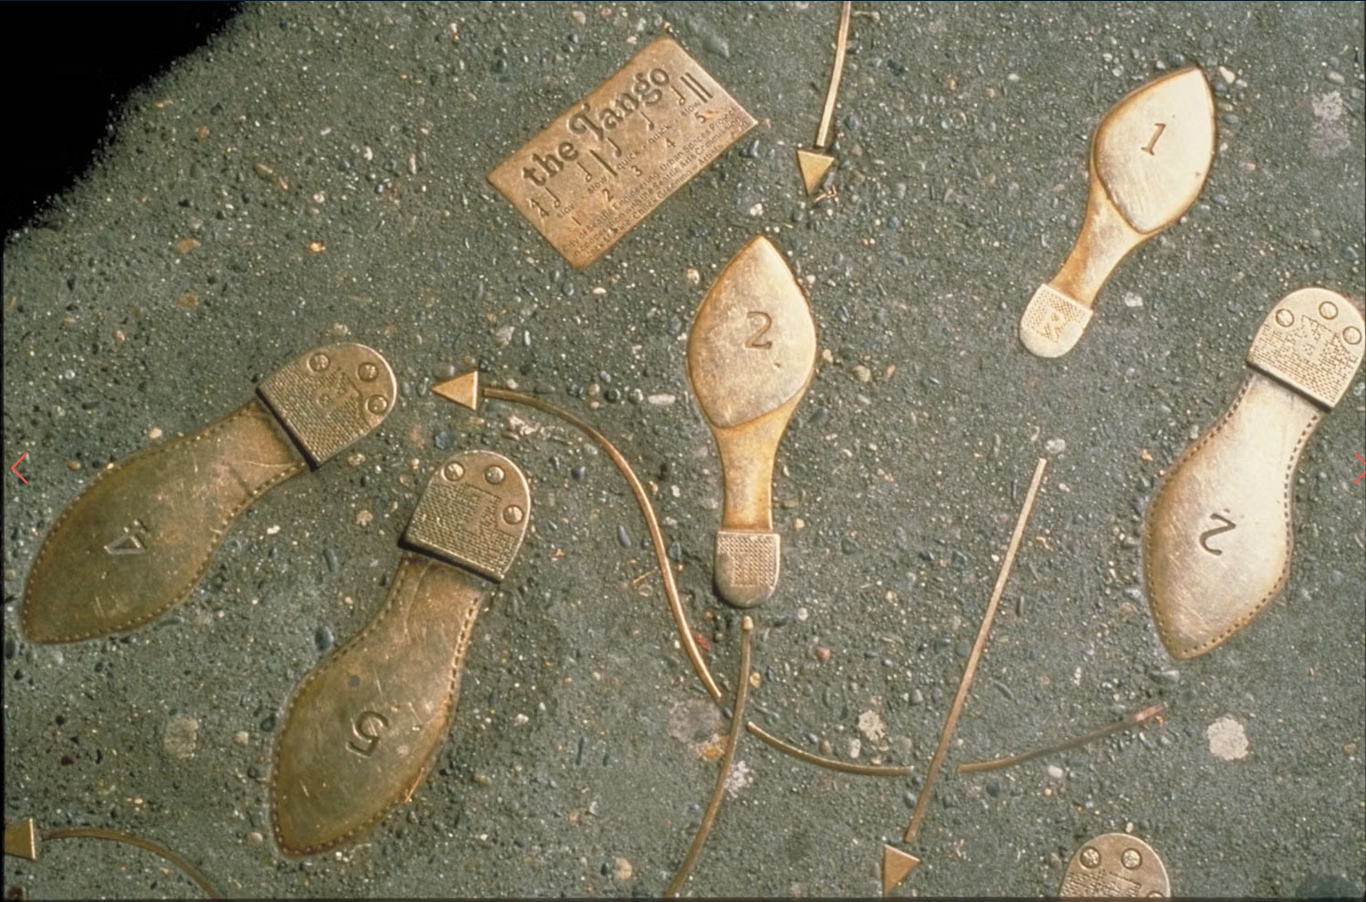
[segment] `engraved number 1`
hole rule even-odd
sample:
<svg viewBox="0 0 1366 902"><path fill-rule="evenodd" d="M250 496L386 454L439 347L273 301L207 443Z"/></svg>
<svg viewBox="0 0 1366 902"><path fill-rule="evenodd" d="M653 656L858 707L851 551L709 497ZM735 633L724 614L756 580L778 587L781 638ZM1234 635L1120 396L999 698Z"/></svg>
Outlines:
<svg viewBox="0 0 1366 902"><path fill-rule="evenodd" d="M1148 144L1141 149L1150 155L1154 155L1154 149L1158 140L1163 133L1166 127L1165 123L1155 123L1155 130Z"/></svg>

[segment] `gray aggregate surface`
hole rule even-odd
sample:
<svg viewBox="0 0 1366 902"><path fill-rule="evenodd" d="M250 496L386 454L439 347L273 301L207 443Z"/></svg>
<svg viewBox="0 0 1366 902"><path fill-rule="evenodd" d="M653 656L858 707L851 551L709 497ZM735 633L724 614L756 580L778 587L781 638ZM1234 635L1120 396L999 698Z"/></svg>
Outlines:
<svg viewBox="0 0 1366 902"><path fill-rule="evenodd" d="M1037 457L1050 458L1049 474L915 851L924 861L899 892L926 895L1056 895L1069 856L1090 835L1130 829L1161 853L1178 894L1239 897L1362 892L1366 865L1366 577L1362 374L1310 442L1296 479L1295 560L1286 591L1245 631L1207 657L1176 663L1158 642L1141 589L1141 517L1159 474L1235 394L1252 334L1277 298L1311 284L1361 300L1366 173L1361 3L857 4L838 116L838 198L816 205L803 194L792 153L815 135L838 9L834 3L249 4L224 33L131 99L98 166L4 248L4 463L29 455L4 492L4 819L119 829L170 845L236 896L659 895L686 853L717 775L701 748L723 726L677 645L641 517L612 463L569 425L523 407L491 401L476 416L428 393L433 382L478 365L491 383L534 392L601 428L648 482L714 673L735 682L740 619L711 590L711 548L721 500L720 463L683 371L687 326L711 279L752 234L768 234L809 289L822 358L780 452L773 495L785 550L780 590L756 612L752 714L763 727L813 752L914 766L917 778L886 779L830 773L743 739L736 783L685 892L696 895L875 895L884 842L900 842ZM277 853L267 818L270 751L289 694L325 651L363 627L382 600L408 514L440 460L472 446L496 449L522 464L534 491L528 542L476 627L455 723L426 782L360 843L302 863ZM291 357L343 335L381 350L404 385L397 410L353 451L277 489L244 514L186 605L128 636L57 647L28 643L17 625L25 578L47 528L104 464L207 424L250 398L254 382ZM573 271L483 176L663 31L670 31L761 123L584 272ZM1015 338L1023 305L1064 259L1084 212L1088 140L1101 116L1130 89L1187 62L1203 66L1219 101L1218 156L1197 205L1117 268L1077 349L1057 361L1033 358ZM46 843L38 863L5 858L4 887L33 897L182 896L196 889L148 853L90 840ZM956 765L1055 743L1161 699L1165 720L1008 770L960 777ZM1227 716L1244 728L1248 755L1228 761L1213 754L1206 730Z"/></svg>

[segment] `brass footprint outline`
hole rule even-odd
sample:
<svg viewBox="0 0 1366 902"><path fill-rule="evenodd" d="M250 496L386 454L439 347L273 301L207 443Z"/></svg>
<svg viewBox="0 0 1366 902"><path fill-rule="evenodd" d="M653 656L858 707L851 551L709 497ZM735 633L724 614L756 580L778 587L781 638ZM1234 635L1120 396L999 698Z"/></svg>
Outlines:
<svg viewBox="0 0 1366 902"><path fill-rule="evenodd" d="M287 857L311 856L342 846L374 828L416 791L428 774L454 718L466 656L476 620L494 585L503 579L522 546L530 511L530 491L525 475L512 461L492 451L461 452L443 463L429 483L402 538L407 548L382 607L361 631L321 660L305 677L289 700L274 747L270 783L270 818L277 845Z"/></svg>
<svg viewBox="0 0 1366 902"><path fill-rule="evenodd" d="M63 511L47 534L28 574L20 613L23 632L34 643L68 643L124 632L145 625L185 602L199 583L231 526L256 500L282 482L324 462L373 430L386 418L397 396L397 382L389 365L377 351L357 343L340 343L313 349L290 361L258 385L258 397L199 431L134 454L105 468ZM133 554L125 545L130 534L141 547Z"/></svg>
<svg viewBox="0 0 1366 902"><path fill-rule="evenodd" d="M1089 153L1089 190L1084 221L1072 249L1059 271L1035 292L1022 315L1018 333L1022 344L1034 355L1049 358L1063 356L1075 346L1090 323L1096 298L1115 268L1133 250L1178 220L1198 197L1212 165L1216 134L1213 93L1201 69L1187 67L1157 78L1124 96L1103 118L1097 128Z"/></svg>
<svg viewBox="0 0 1366 902"><path fill-rule="evenodd" d="M1322 288L1306 288L1287 295L1266 315L1248 354L1249 373L1226 413L1182 453L1160 484L1145 518L1142 547L1145 589L1160 639L1174 658L1187 659L1209 652L1243 629L1280 594L1289 578L1293 554L1294 480L1303 452L1324 414L1333 408L1350 386L1363 357L1363 317L1359 310L1342 296ZM1211 516L1234 526L1217 530L1223 540L1216 548L1209 546Z"/></svg>
<svg viewBox="0 0 1366 902"><path fill-rule="evenodd" d="M737 608L754 607L775 592L781 566L781 536L772 527L772 480L778 447L794 412L815 377L816 335L807 295L780 251L766 236L752 238L726 265L700 303L690 332L687 355L687 370L693 393L716 442L721 459L724 485L722 524L717 533L714 559L716 588L726 602Z"/></svg>

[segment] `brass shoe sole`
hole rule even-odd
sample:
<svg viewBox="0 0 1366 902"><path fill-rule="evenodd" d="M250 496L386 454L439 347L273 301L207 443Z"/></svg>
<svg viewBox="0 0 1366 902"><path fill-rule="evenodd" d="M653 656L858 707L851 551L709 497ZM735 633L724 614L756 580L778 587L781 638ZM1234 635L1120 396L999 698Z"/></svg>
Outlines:
<svg viewBox="0 0 1366 902"><path fill-rule="evenodd" d="M1085 218L1074 247L1058 273L1034 293L1022 317L1019 333L1022 344L1039 357L1058 357L1070 351L1089 325L1096 297L1116 266L1135 248L1177 220L1194 202L1205 182L1213 158L1215 143L1214 101L1209 85L1199 68L1189 67L1156 79L1125 96L1101 121L1092 144L1089 166L1090 184Z"/></svg>
<svg viewBox="0 0 1366 902"><path fill-rule="evenodd" d="M363 345L348 343L318 348L300 356L259 384L259 397L201 431L139 453L109 467L64 511L46 537L28 577L20 615L27 638L38 643L74 642L141 627L185 600L201 578L213 554L237 518L260 496L285 480L325 461L378 426L394 403L396 382L388 363L377 352Z"/></svg>
<svg viewBox="0 0 1366 902"><path fill-rule="evenodd" d="M524 475L509 459L489 451L472 451L451 457L431 480L404 534L403 542L419 551L404 554L383 607L363 630L324 659L303 681L290 704L275 748L270 807L273 830L280 849L289 856L315 855L349 841L377 825L391 809L407 800L420 785L448 731L458 697L465 656L479 610L495 582L502 580L523 542L530 510L530 492Z"/></svg>
<svg viewBox="0 0 1366 902"><path fill-rule="evenodd" d="M1293 543L1293 483L1299 460L1321 417L1336 404L1347 390L1363 358L1363 315L1343 297L1318 287L1295 291L1278 303L1262 324L1247 356L1250 372L1227 413L1184 452L1159 487L1145 522L1143 549L1146 590L1159 635L1173 657L1185 659L1209 652L1243 628L1280 593L1289 575Z"/></svg>
<svg viewBox="0 0 1366 902"><path fill-rule="evenodd" d="M697 401L714 435L722 461L725 494L721 529L716 536L715 581L722 598L735 607L748 608L771 596L777 585L781 560L781 538L773 529L771 502L772 475L778 446L794 411L813 379L816 353L815 328L805 294L779 250L766 237L758 236L743 247L720 273L700 305L691 330L687 356L688 373Z"/></svg>

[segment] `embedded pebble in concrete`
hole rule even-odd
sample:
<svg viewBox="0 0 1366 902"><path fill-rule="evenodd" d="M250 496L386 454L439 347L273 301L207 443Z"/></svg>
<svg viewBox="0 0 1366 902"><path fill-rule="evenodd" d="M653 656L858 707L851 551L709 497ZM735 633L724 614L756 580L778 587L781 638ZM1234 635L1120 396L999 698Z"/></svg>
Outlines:
<svg viewBox="0 0 1366 902"><path fill-rule="evenodd" d="M200 725L196 718L186 715L177 715L168 719L163 727L162 740L162 747L167 756L176 759L190 758L195 753Z"/></svg>
<svg viewBox="0 0 1366 902"><path fill-rule="evenodd" d="M1243 725L1233 717L1227 715L1217 720L1207 728L1206 733L1210 753L1215 757L1225 761L1240 760L1249 754L1249 744Z"/></svg>

